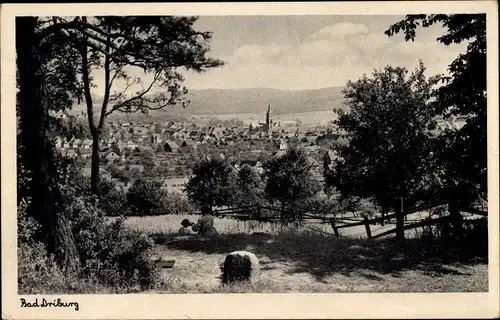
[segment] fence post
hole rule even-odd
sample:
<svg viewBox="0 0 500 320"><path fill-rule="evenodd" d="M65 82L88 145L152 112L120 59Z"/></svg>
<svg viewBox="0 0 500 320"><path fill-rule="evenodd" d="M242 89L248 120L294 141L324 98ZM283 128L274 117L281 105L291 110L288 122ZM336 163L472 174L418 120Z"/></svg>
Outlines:
<svg viewBox="0 0 500 320"><path fill-rule="evenodd" d="M260 221L261 219L261 208L258 204L257 206L257 220Z"/></svg>
<svg viewBox="0 0 500 320"><path fill-rule="evenodd" d="M382 209L382 216L381 225L384 226L385 224L385 216L386 214L385 209L385 205Z"/></svg>
<svg viewBox="0 0 500 320"><path fill-rule="evenodd" d="M332 218L330 219L330 223L333 229L334 233L337 238L340 237L339 232L335 225L335 220L336 219Z"/></svg>
<svg viewBox="0 0 500 320"><path fill-rule="evenodd" d="M405 209L404 197L399 198L401 199L401 213L404 217L405 222L407 219L407 215Z"/></svg>
<svg viewBox="0 0 500 320"><path fill-rule="evenodd" d="M369 221L367 217L368 216L364 216L364 222L367 235L367 236L370 240L372 237L370 227Z"/></svg>

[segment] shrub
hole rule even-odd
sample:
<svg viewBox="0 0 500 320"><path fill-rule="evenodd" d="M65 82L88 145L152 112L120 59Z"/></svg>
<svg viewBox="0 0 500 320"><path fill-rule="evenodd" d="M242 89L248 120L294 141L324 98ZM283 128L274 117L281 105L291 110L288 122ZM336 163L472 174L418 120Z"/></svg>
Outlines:
<svg viewBox="0 0 500 320"><path fill-rule="evenodd" d="M106 215L113 216L127 215L129 209L127 203L127 198L125 192L117 188L115 183L108 179L101 179L100 184L100 195L99 199L100 207L105 213Z"/></svg>
<svg viewBox="0 0 500 320"><path fill-rule="evenodd" d="M164 195L162 202L164 210L165 210L164 214L176 214L191 213L196 211L196 209L189 201L186 196L178 192L169 192Z"/></svg>
<svg viewBox="0 0 500 320"><path fill-rule="evenodd" d="M51 294L58 293L102 293L107 291L105 287L99 284L99 283L92 274L84 278L84 275L69 277L63 274L57 264L53 255L49 255L44 244L40 242L35 241L37 233L39 232L40 226L33 218L26 215L26 204L22 201L18 209L18 289L20 294L30 294L47 293Z"/></svg>
<svg viewBox="0 0 500 320"><path fill-rule="evenodd" d="M140 178L135 181L128 191L127 196L127 202L131 210L133 215L146 215L163 214L164 210L162 200L165 194L163 190L160 182L153 180L148 180Z"/></svg>
<svg viewBox="0 0 500 320"><path fill-rule="evenodd" d="M84 276L95 275L98 281L113 288L137 288L144 289L153 287L158 275L158 271L150 257L153 241L146 235L128 230L123 224L123 219L118 219L111 223L107 221L102 212L92 202L85 198L81 199L71 202L66 206L70 209L70 213L73 217L73 232L82 263Z"/></svg>
<svg viewBox="0 0 500 320"><path fill-rule="evenodd" d="M19 246L18 251L18 285L21 293L85 293L126 292L142 290L150 288L156 283L159 275L158 270L154 263L150 258L153 241L144 234L132 231L125 227L122 219L116 219L111 223L107 221L95 198L86 194L77 195L65 193L63 198L64 212L69 218L71 222L75 241L82 265L82 271L79 275L67 276L62 273L52 256L48 254L43 244L36 242L33 237L38 231L38 225L30 218L26 216L25 206L22 202L18 209Z"/></svg>
<svg viewBox="0 0 500 320"><path fill-rule="evenodd" d="M18 225L18 285L19 293L23 294L39 293L45 290L64 287L64 276L60 271L53 258L49 256L43 244L35 241L35 235L39 232L40 226L33 218L26 215L27 201L23 199L18 207L18 217L17 221Z"/></svg>
<svg viewBox="0 0 500 320"><path fill-rule="evenodd" d="M362 216L366 216L366 217L370 218L374 216L381 211L376 205L374 202L369 199L361 198L358 203L357 205L357 209L362 212Z"/></svg>
<svg viewBox="0 0 500 320"><path fill-rule="evenodd" d="M19 293L24 294L33 294L46 292L57 291L65 287L65 278L52 257L48 255L43 244L37 243L28 244L23 242L19 244L18 251L18 283Z"/></svg>
<svg viewBox="0 0 500 320"><path fill-rule="evenodd" d="M29 244L33 243L36 236L40 229L40 224L32 217L27 216L27 209L28 203L26 200L22 200L19 205L17 210L18 216L17 220L18 228L18 232L17 234L19 243Z"/></svg>

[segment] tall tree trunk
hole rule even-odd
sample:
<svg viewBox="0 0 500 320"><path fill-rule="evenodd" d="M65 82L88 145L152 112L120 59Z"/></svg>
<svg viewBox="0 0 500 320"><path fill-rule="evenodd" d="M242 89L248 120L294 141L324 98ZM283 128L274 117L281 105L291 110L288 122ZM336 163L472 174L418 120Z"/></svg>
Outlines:
<svg viewBox="0 0 500 320"><path fill-rule="evenodd" d="M91 170L91 189L92 193L98 195L99 193L99 184L100 176L99 172L100 164L100 155L99 144L100 138L98 133L96 133L92 135L93 141L92 147Z"/></svg>
<svg viewBox="0 0 500 320"><path fill-rule="evenodd" d="M55 254L58 263L64 272L75 272L79 270L80 264L78 253L68 217L60 210L61 200L61 194L56 180L57 170L54 162L51 144L47 132L49 130L47 98L44 83L44 77L41 65L39 50L39 41L36 31L37 17L17 17L16 22L16 40L17 66L19 74L19 89L20 142L22 146L18 151L23 153L22 158L25 167L31 176L29 191L32 199L27 213L32 216L40 223L48 251Z"/></svg>

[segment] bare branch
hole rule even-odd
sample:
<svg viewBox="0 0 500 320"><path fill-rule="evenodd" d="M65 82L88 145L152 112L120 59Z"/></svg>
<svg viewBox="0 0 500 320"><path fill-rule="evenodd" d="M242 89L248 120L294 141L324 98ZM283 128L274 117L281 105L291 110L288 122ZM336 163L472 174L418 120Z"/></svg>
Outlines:
<svg viewBox="0 0 500 320"><path fill-rule="evenodd" d="M100 118L99 122L98 127L100 130L103 128L105 120L107 107L109 102L111 84L109 83L111 82L110 77L110 59L111 51L110 44L111 40L109 36L108 36L106 45L107 51L106 49L107 53L105 56L104 70L105 74L105 81L104 85L105 91L101 109Z"/></svg>
<svg viewBox="0 0 500 320"><path fill-rule="evenodd" d="M155 75L153 80L148 87L139 94L124 101L119 103L115 104L110 111L107 112L106 116L111 114L113 111L118 110L124 107L125 106L130 107L130 103L136 101L140 99L146 94L150 91L153 86L157 81L160 75L161 75L161 71L157 71L156 70Z"/></svg>
<svg viewBox="0 0 500 320"><path fill-rule="evenodd" d="M47 27L41 31L39 35L40 39L41 40L42 40L48 36L57 32L64 29L75 29L78 27L79 17L75 17L72 21L68 22L64 22L53 24Z"/></svg>

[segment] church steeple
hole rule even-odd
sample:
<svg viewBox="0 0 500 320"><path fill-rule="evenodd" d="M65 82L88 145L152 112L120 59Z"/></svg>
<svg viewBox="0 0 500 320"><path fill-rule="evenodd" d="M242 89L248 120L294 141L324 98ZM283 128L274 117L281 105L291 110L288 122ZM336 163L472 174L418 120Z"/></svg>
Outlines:
<svg viewBox="0 0 500 320"><path fill-rule="evenodd" d="M266 115L266 130L270 133L272 129L271 109L271 107L269 103L268 108Z"/></svg>

